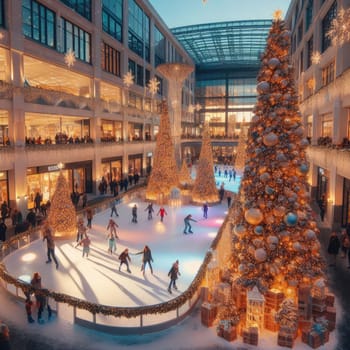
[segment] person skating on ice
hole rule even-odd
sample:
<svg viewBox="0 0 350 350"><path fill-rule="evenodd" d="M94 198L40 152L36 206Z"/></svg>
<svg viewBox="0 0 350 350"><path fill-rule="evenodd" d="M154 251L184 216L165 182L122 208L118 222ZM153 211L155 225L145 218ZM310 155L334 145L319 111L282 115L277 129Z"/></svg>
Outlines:
<svg viewBox="0 0 350 350"><path fill-rule="evenodd" d="M48 261L47 259L46 263L51 263L53 259L56 265L56 269L58 269L59 265L55 255L55 244L52 232L52 230L48 224L46 223L44 228L44 232L43 241L47 240L47 253Z"/></svg>
<svg viewBox="0 0 350 350"><path fill-rule="evenodd" d="M194 219L193 219L191 214L187 215L184 219L184 223L185 225L184 232L182 233L186 234L189 233L193 234L192 227L190 223L191 221L196 222L198 222ZM188 229L188 233L187 231Z"/></svg>
<svg viewBox="0 0 350 350"><path fill-rule="evenodd" d="M129 255L129 251L127 247L120 255L119 257L120 263L119 267L119 271L121 271L121 267L124 263L127 267L127 272L131 273L131 271L129 267L129 262L131 262L131 259Z"/></svg>
<svg viewBox="0 0 350 350"><path fill-rule="evenodd" d="M137 223L137 205L135 204L132 208L132 221L133 223Z"/></svg>
<svg viewBox="0 0 350 350"><path fill-rule="evenodd" d="M204 203L203 206L202 211L203 209L203 218L207 219L208 217L208 203Z"/></svg>
<svg viewBox="0 0 350 350"><path fill-rule="evenodd" d="M115 238L116 238L120 239L119 238L117 234L117 229L119 226L113 219L109 219L109 222L106 229L110 231L109 232L115 236Z"/></svg>
<svg viewBox="0 0 350 350"><path fill-rule="evenodd" d="M144 248L141 252L135 253L135 255L143 254L142 261L141 270L145 275L146 264L148 263L149 266L152 274L153 274L153 269L151 263L152 261L153 263L153 259L152 255L151 250L146 244Z"/></svg>
<svg viewBox="0 0 350 350"><path fill-rule="evenodd" d="M110 205L111 211L110 217L112 217L114 213L117 216L115 217L119 217L119 215L117 211L116 205L116 201L114 200L113 200Z"/></svg>
<svg viewBox="0 0 350 350"><path fill-rule="evenodd" d="M167 213L164 207L162 207L164 206L160 207L159 212L158 210L157 217L159 214L161 222L163 222L163 219L166 214L167 216Z"/></svg>
<svg viewBox="0 0 350 350"><path fill-rule="evenodd" d="M180 275L179 266L179 260L176 260L176 261L172 266L168 273L169 278L170 276L170 281L168 289L168 291L171 295L172 293L171 287L172 289L173 287L176 291L177 290L176 281L181 274Z"/></svg>
<svg viewBox="0 0 350 350"><path fill-rule="evenodd" d="M113 232L109 232L107 236L108 242L108 251L111 255L112 254L117 251L115 250L117 249L116 242L117 237Z"/></svg>
<svg viewBox="0 0 350 350"><path fill-rule="evenodd" d="M80 241L76 246L77 248L80 244L83 248L83 252L82 256L83 258L86 254L86 257L88 257L90 251L90 247L91 241L87 234L86 234L84 238L81 240Z"/></svg>
<svg viewBox="0 0 350 350"><path fill-rule="evenodd" d="M153 218L152 213L153 215L154 210L153 208L153 204L151 203L149 203L145 210L146 211L148 212L148 220L152 220Z"/></svg>

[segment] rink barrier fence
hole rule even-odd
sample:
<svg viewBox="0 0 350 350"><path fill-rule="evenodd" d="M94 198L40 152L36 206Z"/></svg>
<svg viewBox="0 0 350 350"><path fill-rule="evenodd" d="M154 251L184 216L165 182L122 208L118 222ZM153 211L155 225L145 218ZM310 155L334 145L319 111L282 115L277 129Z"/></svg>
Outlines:
<svg viewBox="0 0 350 350"><path fill-rule="evenodd" d="M194 279L185 292L175 298L163 303L138 307L116 307L97 304L65 294L46 289L37 290L29 284L14 277L9 274L3 262L0 263L0 277L3 288L19 299L24 300L26 295L35 293L40 294L48 298L51 308L59 316L60 310L73 308L70 321L82 326L99 331L116 334L144 334L158 331L169 328L181 321L193 310L201 296L203 291L202 287L208 284L207 270L209 263L213 261L219 266L229 259L230 251L226 246L231 243L231 223L228 215L227 215L203 261ZM11 238L0 246L0 255L1 261L8 255L42 237L41 227L26 231ZM128 200L132 200L137 193L128 193ZM106 207L110 204L109 200Z"/></svg>

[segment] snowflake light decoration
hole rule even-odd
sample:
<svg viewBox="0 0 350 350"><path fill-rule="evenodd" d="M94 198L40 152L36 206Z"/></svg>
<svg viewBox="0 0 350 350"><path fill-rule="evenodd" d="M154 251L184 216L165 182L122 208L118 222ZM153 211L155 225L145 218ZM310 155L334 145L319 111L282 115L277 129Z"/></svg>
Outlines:
<svg viewBox="0 0 350 350"><path fill-rule="evenodd" d="M134 82L134 77L131 71L128 71L128 72L124 74L123 78L123 82L127 87L128 89Z"/></svg>
<svg viewBox="0 0 350 350"><path fill-rule="evenodd" d="M150 92L152 95L152 96L158 92L160 82L154 77L155 78L150 79L149 83L148 84L148 88Z"/></svg>
<svg viewBox="0 0 350 350"><path fill-rule="evenodd" d="M321 56L320 52L316 51L314 53L313 51L311 58L311 62L314 64L319 64L321 60Z"/></svg>
<svg viewBox="0 0 350 350"><path fill-rule="evenodd" d="M350 39L350 32L349 34L350 26L350 8L349 8L345 10L341 8L338 13L336 17L332 20L330 29L327 33L327 36L331 39L332 43L335 47L337 45L342 46L346 41L347 43Z"/></svg>
<svg viewBox="0 0 350 350"><path fill-rule="evenodd" d="M195 106L195 109L198 113L202 108L202 107L198 102Z"/></svg>
<svg viewBox="0 0 350 350"><path fill-rule="evenodd" d="M74 65L76 61L75 52L71 49L69 49L66 53L64 57L64 60L66 64L69 68L73 66Z"/></svg>

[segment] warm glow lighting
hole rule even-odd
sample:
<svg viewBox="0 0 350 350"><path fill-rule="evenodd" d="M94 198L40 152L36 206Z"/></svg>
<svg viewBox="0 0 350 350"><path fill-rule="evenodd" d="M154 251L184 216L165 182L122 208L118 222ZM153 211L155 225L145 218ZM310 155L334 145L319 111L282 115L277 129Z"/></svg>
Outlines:
<svg viewBox="0 0 350 350"><path fill-rule="evenodd" d="M137 205L137 203L136 202L132 202L127 205L131 208L135 206L133 205Z"/></svg>
<svg viewBox="0 0 350 350"><path fill-rule="evenodd" d="M30 262L35 260L37 256L35 253L26 253L28 254L24 254L21 259L24 262Z"/></svg>
<svg viewBox="0 0 350 350"><path fill-rule="evenodd" d="M73 66L75 63L76 62L75 53L72 49L69 49L66 53L64 57L64 61L69 68Z"/></svg>
<svg viewBox="0 0 350 350"><path fill-rule="evenodd" d="M279 9L277 10L273 13L273 19L276 20L281 20L282 18L282 10Z"/></svg>
<svg viewBox="0 0 350 350"><path fill-rule="evenodd" d="M208 237L211 238L215 238L217 234L217 232L208 232Z"/></svg>
<svg viewBox="0 0 350 350"><path fill-rule="evenodd" d="M152 78L149 82L148 84L148 88L150 92L152 95L152 96L157 93L159 89L159 85L160 83L156 78Z"/></svg>
<svg viewBox="0 0 350 350"><path fill-rule="evenodd" d="M166 225L163 223L159 221L159 222L156 223L155 228L156 233L162 234L166 233Z"/></svg>
<svg viewBox="0 0 350 350"><path fill-rule="evenodd" d="M31 276L29 275L20 275L18 278L18 280L22 281L29 284L31 281Z"/></svg>
<svg viewBox="0 0 350 350"><path fill-rule="evenodd" d="M313 64L319 64L321 60L321 56L320 52L316 51L314 52L313 53L311 57L311 60Z"/></svg>
<svg viewBox="0 0 350 350"><path fill-rule="evenodd" d="M126 86L128 89L132 84L133 86L134 81L134 77L131 71L129 71L125 74L124 74L123 78L123 82Z"/></svg>

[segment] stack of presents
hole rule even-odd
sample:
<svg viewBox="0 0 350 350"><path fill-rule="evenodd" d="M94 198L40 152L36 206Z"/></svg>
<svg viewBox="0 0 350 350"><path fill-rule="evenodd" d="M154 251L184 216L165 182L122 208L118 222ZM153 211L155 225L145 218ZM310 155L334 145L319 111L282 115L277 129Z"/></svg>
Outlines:
<svg viewBox="0 0 350 350"><path fill-rule="evenodd" d="M315 349L329 341L329 333L335 329L336 321L336 310L334 306L335 296L328 291L323 279L318 280L312 285L301 285L297 288L291 288L285 293L277 289L270 289L262 295L257 287L247 289L226 278L222 278L219 284L210 280L213 285L205 287L205 299L201 307L201 320L203 325L207 327L216 326L217 335L230 342L242 337L244 343L257 346L259 342L259 334L265 330L277 333L277 344L284 347L293 348L296 338L301 335L301 341ZM237 317L220 312L231 304L237 312Z"/></svg>

